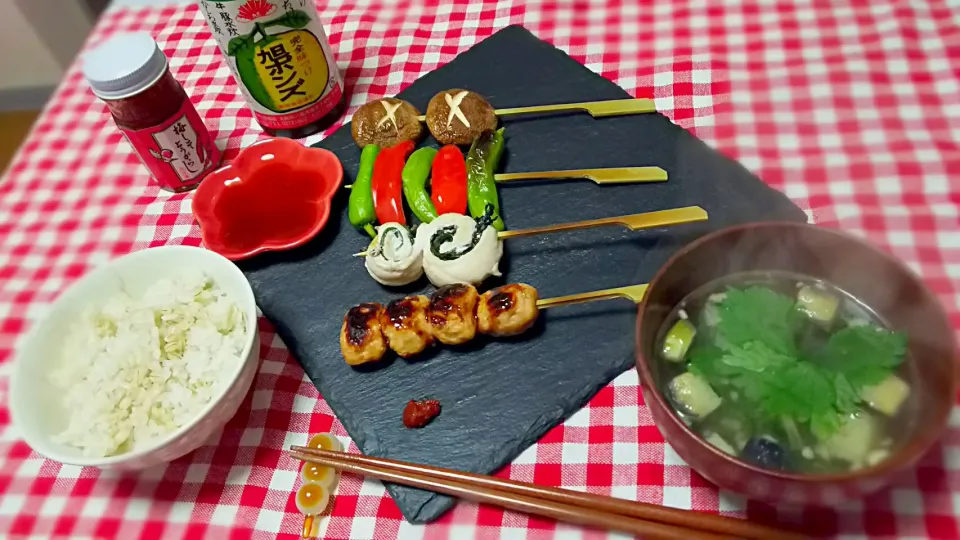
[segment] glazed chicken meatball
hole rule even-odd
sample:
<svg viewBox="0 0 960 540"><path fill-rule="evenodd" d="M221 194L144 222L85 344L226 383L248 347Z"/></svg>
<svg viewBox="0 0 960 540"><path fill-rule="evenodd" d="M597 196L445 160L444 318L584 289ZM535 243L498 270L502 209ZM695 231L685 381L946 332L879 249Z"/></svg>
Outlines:
<svg viewBox="0 0 960 540"><path fill-rule="evenodd" d="M537 305L538 293L534 287L524 284L509 284L491 290L481 295L477 308L477 320L478 328L481 333L496 336L512 336L525 332L535 323L539 312Z"/></svg>
<svg viewBox="0 0 960 540"><path fill-rule="evenodd" d="M483 131L496 129L497 119L493 107L481 95L462 89L451 89L439 93L431 99L428 105L426 115L426 123L432 135L442 144L470 145Z"/></svg>
<svg viewBox="0 0 960 540"><path fill-rule="evenodd" d="M358 365L381 360L387 349L387 343L382 332L380 317L384 307L377 303L364 303L351 308L345 315L340 335L341 352L347 364L352 365Z"/></svg>
<svg viewBox="0 0 960 540"><path fill-rule="evenodd" d="M434 340L427 318L427 311L430 301L425 295L407 297L390 302L380 316L380 323L384 334L390 347L401 357L408 358L420 353L426 349Z"/></svg>
<svg viewBox="0 0 960 540"><path fill-rule="evenodd" d="M375 144L385 148L395 145L406 140L417 142L424 134L424 128L419 119L420 113L413 105L406 101L394 98L383 98L368 103L360 107L354 115L351 124L351 130L353 138L357 145L362 148L370 144Z"/></svg>
<svg viewBox="0 0 960 540"><path fill-rule="evenodd" d="M474 286L466 284L455 284L441 287L433 294L428 307L427 318L434 336L441 342L448 345L458 345L472 340L476 334L477 324L475 315L479 295Z"/></svg>

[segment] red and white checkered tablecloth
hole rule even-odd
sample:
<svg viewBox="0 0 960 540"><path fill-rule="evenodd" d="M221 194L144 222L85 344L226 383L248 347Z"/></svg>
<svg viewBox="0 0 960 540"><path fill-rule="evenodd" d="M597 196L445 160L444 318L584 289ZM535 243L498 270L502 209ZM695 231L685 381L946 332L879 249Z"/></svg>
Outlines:
<svg viewBox="0 0 960 540"><path fill-rule="evenodd" d="M539 4L517 0L459 0L440 7L404 1L378 7L335 1L319 8L351 96L351 112L368 99L393 94L505 25L521 24L635 95L655 97L658 109L741 162L810 212L817 223L865 236L909 262L944 303L960 329L960 132L960 10L945 1L850 0L742 3L729 0ZM69 72L0 185L0 537L147 538L295 538L303 524L293 502L299 464L284 455L283 447L305 441L308 434L331 430L347 441L344 429L267 323L261 320L263 363L250 396L216 441L166 467L131 476L46 462L16 438L5 402L15 341L65 286L99 263L131 251L157 245L201 242L190 213L190 195L170 195L156 189L99 102L90 94L76 65ZM816 522L824 534L876 538L957 538L960 506L960 408L952 415L948 434L919 466L888 490L842 508L774 508L722 493L688 468L663 441L644 404L633 369L602 390L590 404L521 455L502 476L672 506L786 521ZM120 31L146 30L158 38L172 66L230 159L241 148L261 138L196 7L113 10L103 17L90 39L91 46ZM463 502L434 525L407 524L380 484L345 475L324 528L328 538L604 538L608 535Z"/></svg>

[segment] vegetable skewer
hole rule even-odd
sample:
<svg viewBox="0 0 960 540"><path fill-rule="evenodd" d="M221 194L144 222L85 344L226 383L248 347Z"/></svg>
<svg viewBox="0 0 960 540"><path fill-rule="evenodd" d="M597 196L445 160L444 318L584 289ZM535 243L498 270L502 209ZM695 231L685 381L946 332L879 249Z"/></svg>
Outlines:
<svg viewBox="0 0 960 540"><path fill-rule="evenodd" d="M448 145L440 151L427 147L414 151L414 143L408 140L380 151L376 145L367 145L361 155L361 167L351 193L349 204L350 221L356 227L375 237L369 216L372 210L381 224L396 223L406 226L406 217L403 210L403 197L422 223L429 223L441 215L451 213L462 213L464 204L473 218L480 219L486 214L489 205L493 208L493 227L500 232L506 227L500 214L497 183L530 179L571 178L588 178L598 184L666 181L666 171L656 167L639 167L616 169L581 169L577 170L494 174L504 150L503 129L482 131L474 141L464 160L457 146ZM431 194L427 192L426 185L432 171L437 178ZM433 163L438 154L442 160L433 172ZM437 211L436 204L441 204L443 211Z"/></svg>
<svg viewBox="0 0 960 540"><path fill-rule="evenodd" d="M393 301L384 306L377 303L364 303L353 307L345 314L340 334L341 353L348 365L357 365L380 361L389 348L403 358L409 358L421 353L435 341L450 345L459 345L474 339L477 333L500 337L519 335L532 327L542 309L596 301L623 298L638 303L642 301L647 288L644 284L583 293L547 299L539 299L537 290L532 286L518 283L505 285L480 294L472 285L458 284L441 287L429 298L422 295L404 297Z"/></svg>
<svg viewBox="0 0 960 540"><path fill-rule="evenodd" d="M499 197L494 179L494 172L498 167L504 148L503 128L495 131L490 130L482 132L472 145L466 157L467 179L468 209L472 217L479 219L486 214L489 206L493 207L493 221L492 226L500 232L506 228L500 213Z"/></svg>
<svg viewBox="0 0 960 540"><path fill-rule="evenodd" d="M373 172L371 185L372 189L372 196L377 218L382 223L389 223L394 222L406 225L406 219L403 208L402 188L402 172L405 162L414 149L414 144L409 141L404 141L398 145L381 150L376 157Z"/></svg>
<svg viewBox="0 0 960 540"><path fill-rule="evenodd" d="M438 152L435 148L424 147L413 152L402 171L402 179L403 193L408 205L419 220L424 223L429 222L439 217L426 187L427 180L430 175L434 159Z"/></svg>
<svg viewBox="0 0 960 540"><path fill-rule="evenodd" d="M642 167L622 167L544 171L537 171L494 174L494 180L498 183L513 183L521 181L552 180L572 180L583 179L590 180L599 185L615 184L663 182L668 180L668 174L664 169L654 166L646 166ZM348 189L352 189L355 184L344 186Z"/></svg>
<svg viewBox="0 0 960 540"><path fill-rule="evenodd" d="M432 165L431 192L431 198L437 213L441 215L449 213L464 214L467 207L467 173L465 160L459 148L454 145L446 145L439 150Z"/></svg>
<svg viewBox="0 0 960 540"><path fill-rule="evenodd" d="M362 151L356 180L352 187L348 204L348 219L355 228L366 231L372 237L377 236L373 226L377 219L373 200L372 183L374 164L380 151L379 146L373 144L365 146Z"/></svg>

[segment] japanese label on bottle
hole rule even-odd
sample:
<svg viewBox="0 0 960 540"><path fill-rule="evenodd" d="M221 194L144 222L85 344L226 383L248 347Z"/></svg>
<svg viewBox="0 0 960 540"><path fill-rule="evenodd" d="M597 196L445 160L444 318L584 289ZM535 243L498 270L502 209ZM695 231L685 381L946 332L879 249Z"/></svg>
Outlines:
<svg viewBox="0 0 960 540"><path fill-rule="evenodd" d="M312 0L200 0L200 6L244 96L262 126L277 129L291 129L311 123L325 116L339 103L343 90L343 81L335 63L322 26L316 18L316 11Z"/></svg>
<svg viewBox="0 0 960 540"><path fill-rule="evenodd" d="M141 161L149 170L161 188L171 191L182 191L195 186L210 172L220 164L221 153L189 99L185 99L182 108L167 121L157 126L140 130L120 129L139 156Z"/></svg>

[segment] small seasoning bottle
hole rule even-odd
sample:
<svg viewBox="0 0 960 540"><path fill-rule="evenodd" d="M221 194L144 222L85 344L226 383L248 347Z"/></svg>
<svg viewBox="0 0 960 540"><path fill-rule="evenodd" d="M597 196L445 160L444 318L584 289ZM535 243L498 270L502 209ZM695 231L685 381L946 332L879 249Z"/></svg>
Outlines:
<svg viewBox="0 0 960 540"><path fill-rule="evenodd" d="M162 189L175 192L187 191L196 187L205 176L221 163L221 153L182 86L170 73L167 58L152 37L146 32L119 34L91 51L84 61L83 72L94 93L106 103L118 127Z"/></svg>
<svg viewBox="0 0 960 540"><path fill-rule="evenodd" d="M314 3L303 0L239 0L233 1L199 0L199 5L242 94L265 132L274 136L302 138L327 128L341 117L346 107L344 85Z"/></svg>

